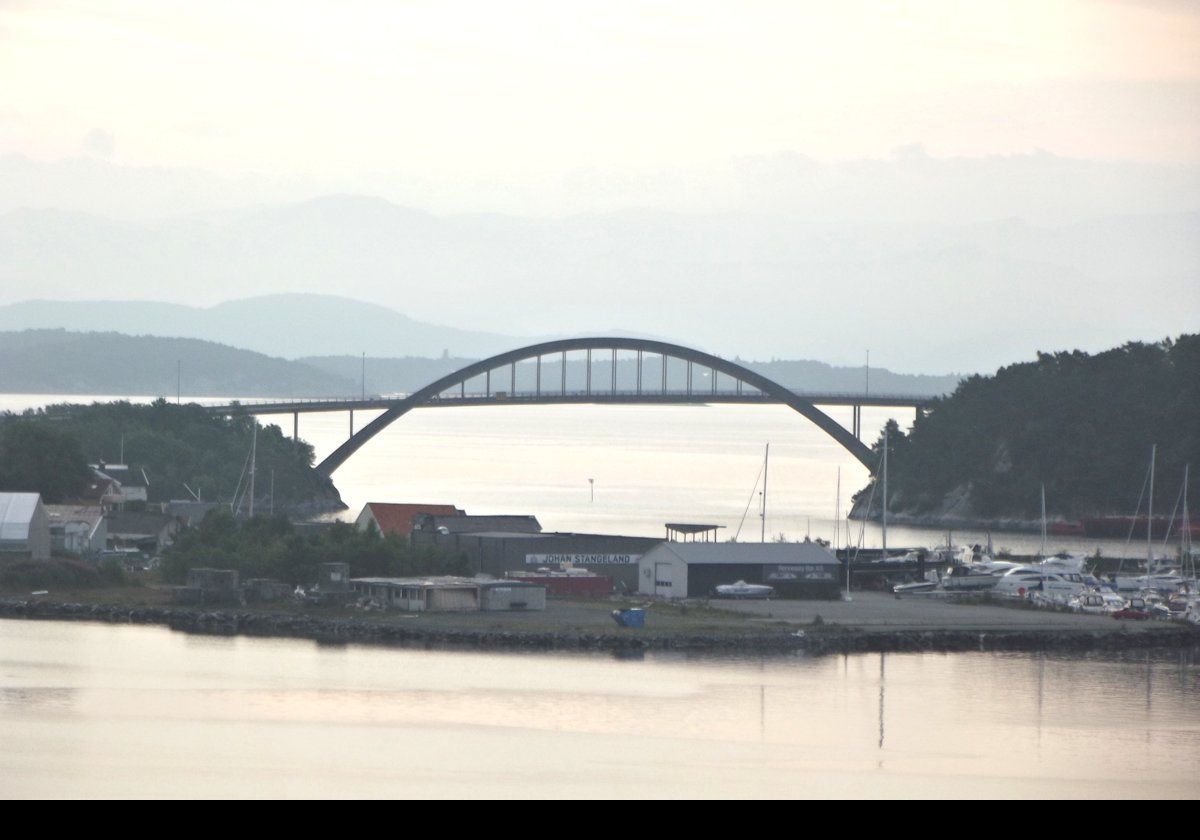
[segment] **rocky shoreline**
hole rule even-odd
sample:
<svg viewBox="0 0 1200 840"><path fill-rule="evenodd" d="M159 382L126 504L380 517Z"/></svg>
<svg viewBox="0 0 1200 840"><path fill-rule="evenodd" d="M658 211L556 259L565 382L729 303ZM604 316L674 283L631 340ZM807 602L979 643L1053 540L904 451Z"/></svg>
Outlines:
<svg viewBox="0 0 1200 840"><path fill-rule="evenodd" d="M1122 625L1109 630L1013 630L1009 631L856 629L837 626L767 632L701 634L545 632L421 628L390 622L337 618L282 612L252 612L229 609L213 610L150 606L121 606L0 598L0 619L63 620L163 626L193 634L307 639L326 644L375 644L419 648L527 651L584 651L622 653L652 650L670 650L732 654L815 654L887 652L1049 651L1073 652L1200 648L1200 629L1174 625L1131 630Z"/></svg>

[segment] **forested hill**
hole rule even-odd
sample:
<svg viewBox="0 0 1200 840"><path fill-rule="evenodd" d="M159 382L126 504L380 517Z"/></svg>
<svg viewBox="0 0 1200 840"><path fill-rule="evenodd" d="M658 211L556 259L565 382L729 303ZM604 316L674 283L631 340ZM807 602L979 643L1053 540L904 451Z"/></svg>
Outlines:
<svg viewBox="0 0 1200 840"><path fill-rule="evenodd" d="M206 501L223 502L244 498L253 431L252 417L224 418L210 414L197 404L176 405L161 399L147 406L121 402L86 405L59 405L20 414L0 414L0 491L40 492L49 504L80 496L90 479L89 462L118 463L122 457L138 473L144 470L149 481L147 489L150 503L191 497L193 491ZM305 441L294 442L275 425L259 427L256 444L256 499L259 510L273 509L304 515L345 508L332 481L313 470L314 451Z"/></svg>
<svg viewBox="0 0 1200 840"><path fill-rule="evenodd" d="M1186 335L1157 344L1132 343L1095 355L1079 352L1040 354L1035 362L1011 365L990 376L973 376L963 381L952 395L936 402L926 416L919 416L907 435L891 425L889 457L889 512L918 519L956 521L1038 517L1041 486L1044 482L1050 516L1068 517L1106 513L1133 514L1146 473L1152 444L1158 444L1155 496L1168 511L1179 493L1185 463L1192 464L1190 496L1200 504L1196 491L1200 472L1200 335ZM865 515L871 485L856 494L856 515ZM880 512L878 493L870 514L877 518Z"/></svg>
<svg viewBox="0 0 1200 840"><path fill-rule="evenodd" d="M175 395L177 385L185 396L339 396L358 392L358 382L300 363L197 339L126 335L113 332L74 332L55 329L0 333L0 393L110 394L115 395Z"/></svg>

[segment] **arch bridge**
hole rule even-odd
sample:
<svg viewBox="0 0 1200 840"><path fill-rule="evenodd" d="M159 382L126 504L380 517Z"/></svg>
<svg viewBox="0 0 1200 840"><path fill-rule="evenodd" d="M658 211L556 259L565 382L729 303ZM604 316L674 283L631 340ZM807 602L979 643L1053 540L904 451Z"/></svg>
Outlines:
<svg viewBox="0 0 1200 840"><path fill-rule="evenodd" d="M898 406L922 408L935 398L931 396L847 394L810 394L791 390L740 364L695 349L659 341L622 337L568 338L519 348L467 365L406 396L247 403L209 406L209 411L224 415L293 413L293 437L298 437L298 413L349 410L351 415L350 437L315 467L327 477L381 431L417 407L497 404L713 404L786 404L830 436L871 470L876 465L871 449L860 440L862 406ZM853 407L852 431L847 429L817 407L817 403ZM353 430L353 410L382 409L383 413L357 431ZM583 376L568 376L569 362L584 361ZM630 353L634 356L620 361L618 352ZM518 370L521 363L531 363L532 370ZM571 359L568 354L583 354L583 359Z"/></svg>

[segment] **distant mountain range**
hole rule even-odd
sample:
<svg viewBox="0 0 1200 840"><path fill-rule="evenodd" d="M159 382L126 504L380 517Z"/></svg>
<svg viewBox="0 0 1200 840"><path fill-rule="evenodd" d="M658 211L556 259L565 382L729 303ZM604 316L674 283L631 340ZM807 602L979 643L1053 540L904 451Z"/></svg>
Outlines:
<svg viewBox="0 0 1200 840"><path fill-rule="evenodd" d="M909 371L988 371L1037 351L1099 348L1127 338L1155 338L1189 328L1197 313L1196 267L1200 262L1200 212L1105 215L1054 225L1009 218L944 222L837 218L815 210L798 215L746 213L687 214L640 210L546 218L491 214L437 215L360 195L331 195L303 201L193 216L124 221L62 210L22 208L0 213L0 303L34 296L60 301L82 297L209 302L256 294L294 292L345 295L366 303L287 295L221 304L207 309L127 304L23 304L0 320L0 329L57 327L204 338L290 358L306 355L478 356L523 343L531 336L607 332L614 324L642 334L652 333L727 356L809 358L851 365L869 350L880 365ZM434 324L471 325L472 333Z"/></svg>
<svg viewBox="0 0 1200 840"><path fill-rule="evenodd" d="M328 356L289 360L198 339L127 335L111 332L76 332L52 329L0 333L0 392L135 396L174 396L177 387L184 396L289 397L350 396L361 392L364 360L361 356ZM370 394L409 393L475 360L449 355L440 357L365 358L366 390ZM839 368L813 361L773 361L744 363L786 385L803 390L858 391L864 386L862 368ZM871 370L872 389L879 392L928 394L952 392L959 377L894 374L885 370ZM583 382L583 362L569 362L568 380ZM522 366L518 377L522 387L532 384L532 364ZM543 373L549 378L557 376L552 366Z"/></svg>
<svg viewBox="0 0 1200 840"><path fill-rule="evenodd" d="M194 338L290 359L311 355L337 355L355 351L373 356L438 356L444 353L460 356L481 357L526 344L531 340L495 334L472 332L418 321L386 307L336 296L301 294L281 294L234 300L207 308L148 301L61 301L31 300L0 307L0 330L61 329L76 331L112 331L130 335Z"/></svg>
<svg viewBox="0 0 1200 840"><path fill-rule="evenodd" d="M8 393L165 396L175 396L177 385L184 396L312 396L352 394L355 390L355 382L308 365L206 341L103 333L75 333L62 330L32 330L20 332L0 332L0 392Z"/></svg>

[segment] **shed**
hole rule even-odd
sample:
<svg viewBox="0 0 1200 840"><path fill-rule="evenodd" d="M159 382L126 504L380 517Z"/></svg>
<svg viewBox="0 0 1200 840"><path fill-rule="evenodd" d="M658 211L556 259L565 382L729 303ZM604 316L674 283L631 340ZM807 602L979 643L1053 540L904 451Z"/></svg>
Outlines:
<svg viewBox="0 0 1200 840"><path fill-rule="evenodd" d="M368 598L387 608L413 612L436 611L474 611L480 608L480 592L479 581L468 578L446 576L425 578L357 578L350 581L355 595Z"/></svg>
<svg viewBox="0 0 1200 840"><path fill-rule="evenodd" d="M544 610L546 606L547 587L536 583L513 580L498 580L480 583L480 609L484 611L503 611Z"/></svg>
<svg viewBox="0 0 1200 840"><path fill-rule="evenodd" d="M0 493L0 553L25 555L36 560L50 559L51 547L48 516L39 493Z"/></svg>
<svg viewBox="0 0 1200 840"><path fill-rule="evenodd" d="M639 593L669 598L704 597L711 595L716 586L740 581L774 586L781 597L804 598L835 598L839 596L838 574L839 562L832 552L816 542L784 543L698 543L663 542L643 555L639 564Z"/></svg>

